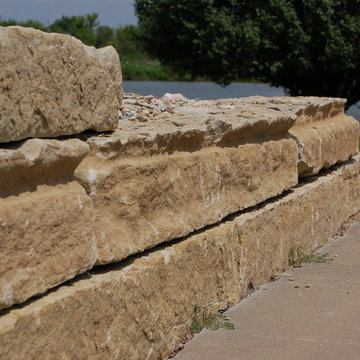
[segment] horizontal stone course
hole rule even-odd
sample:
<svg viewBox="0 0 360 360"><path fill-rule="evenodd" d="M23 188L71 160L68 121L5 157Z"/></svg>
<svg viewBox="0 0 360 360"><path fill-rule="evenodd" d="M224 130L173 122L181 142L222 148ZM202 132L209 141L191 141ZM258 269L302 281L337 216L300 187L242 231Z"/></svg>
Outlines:
<svg viewBox="0 0 360 360"><path fill-rule="evenodd" d="M0 143L16 141L31 137L53 137L77 134L89 129L99 131L114 130L117 126L119 119L118 115L122 102L122 79L120 62L116 50L110 46L98 50L93 47L87 46L75 38L64 34L45 33L35 29L16 26L12 27L0 27Z"/></svg>
<svg viewBox="0 0 360 360"><path fill-rule="evenodd" d="M360 159L358 156L326 175L310 179L308 183L301 184L288 194L266 204L257 210L240 215L234 219L187 238L177 243L113 266L93 271L91 279L77 280L50 293L19 309L13 309L0 317L0 357L11 360L20 358L35 359L67 358L106 359L159 359L172 351L187 332L191 321L191 315L195 304L202 306L212 303L215 308L228 302L233 304L239 301L247 292L287 267L289 250L294 246L301 245L309 251L335 235L345 221L360 209Z"/></svg>
<svg viewBox="0 0 360 360"><path fill-rule="evenodd" d="M96 214L96 230L99 252L98 263L102 264L121 260L132 254L137 253L161 243L184 236L194 231L223 220L228 215L257 204L279 194L297 184L297 172L296 165L297 147L293 141L286 139L270 141L258 144L248 144L232 148L211 147L192 153L178 152L171 155L154 156L149 158L119 159L108 161L94 157L90 157L84 160L76 171L77 180L85 187L93 201Z"/></svg>

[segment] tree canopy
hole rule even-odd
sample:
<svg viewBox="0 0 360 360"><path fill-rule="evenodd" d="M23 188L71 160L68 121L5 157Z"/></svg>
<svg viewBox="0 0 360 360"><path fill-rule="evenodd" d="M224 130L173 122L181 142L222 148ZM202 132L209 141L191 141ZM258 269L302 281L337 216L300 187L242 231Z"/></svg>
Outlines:
<svg viewBox="0 0 360 360"><path fill-rule="evenodd" d="M239 78L256 78L276 86L282 86L292 95L309 95L343 97L348 99L348 107L360 100L360 0L182 0L135 0L135 7L139 22L142 38L147 51L159 58L161 62L180 72L188 73L194 78L199 76L210 79L222 84L227 84Z"/></svg>

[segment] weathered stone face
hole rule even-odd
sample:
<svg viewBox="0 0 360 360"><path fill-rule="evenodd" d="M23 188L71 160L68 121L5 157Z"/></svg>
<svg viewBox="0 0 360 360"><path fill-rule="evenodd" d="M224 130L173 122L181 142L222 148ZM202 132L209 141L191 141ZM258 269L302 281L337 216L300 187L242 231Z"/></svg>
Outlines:
<svg viewBox="0 0 360 360"><path fill-rule="evenodd" d="M25 192L17 196L10 196L4 199L0 199L0 238L4 240L0 242L0 250L2 259L0 265L0 309L23 302L33 296L41 294L63 282L91 268L97 259L97 250L93 227L94 219L91 201L81 186L76 181L65 184L60 184L55 186L39 185L35 192Z"/></svg>
<svg viewBox="0 0 360 360"><path fill-rule="evenodd" d="M77 139L70 139L62 141L50 139L30 139L22 143L5 148L0 148L0 198L18 194L25 191L35 191L38 184L55 184L62 182L72 181L74 177L74 172L78 165L89 152L89 146L84 142Z"/></svg>
<svg viewBox="0 0 360 360"><path fill-rule="evenodd" d="M76 139L62 141L52 140L30 139L19 145L0 150L0 251L1 255L0 268L0 309L23 302L31 297L42 293L92 267L98 257L94 232L94 214L91 200L82 187L74 180L74 170L89 150L88 144Z"/></svg>
<svg viewBox="0 0 360 360"><path fill-rule="evenodd" d="M297 183L297 175L296 162L297 148L294 142L287 139L270 141L259 144L248 144L232 148L207 148L194 153L180 153L135 159L121 159L105 162L101 159L91 158L85 160L76 171L77 178L85 187L93 200L96 213L96 231L99 249L98 263L107 263L120 260L130 255L164 242L184 236L194 231L222 220L228 215L257 204L284 191Z"/></svg>
<svg viewBox="0 0 360 360"><path fill-rule="evenodd" d="M257 204L284 191L297 184L297 147L294 141L286 138L288 130L295 120L295 115L288 112L286 108L274 110L267 106L248 105L244 99L228 99L219 101L192 102L174 108L174 114L159 114L150 124L139 127L137 121L122 121L113 135L88 138L91 153L76 170L76 178L85 188L93 200L96 213L96 231L99 248L98 264L103 264L121 260L132 254L137 253L161 243L185 236L191 232L220 221L228 215Z"/></svg>
<svg viewBox="0 0 360 360"><path fill-rule="evenodd" d="M345 161L358 152L359 140L359 125L358 121L351 117L343 115L339 115L332 118L328 118L303 124L295 124L290 133L297 142L299 149L299 155L298 168L299 176L307 176L317 174L322 168L326 169L339 162Z"/></svg>
<svg viewBox="0 0 360 360"><path fill-rule="evenodd" d="M0 317L0 358L15 359L81 358L92 359L158 359L172 351L187 333L194 305L221 305L226 302L235 303L243 297L249 284L258 285L269 280L270 276L287 267L288 251L293 246L302 244L307 251L320 245L339 230L341 224L360 208L360 158L356 159L328 174L296 188L289 194L274 202L270 202L254 212L242 214L235 219L192 236L177 243L125 263L104 270L94 271L90 279L79 279L70 286L64 286L20 309L14 309ZM335 193L338 201L333 202Z"/></svg>
<svg viewBox="0 0 360 360"><path fill-rule="evenodd" d="M135 119L121 121L116 132L109 136L98 136L87 139L92 151L76 171L77 178L93 199L96 213L96 231L99 247L99 264L117 261L166 241L181 237L201 228L219 222L228 215L260 203L279 194L297 184L297 177L305 174L302 164L313 174L338 162L344 161L357 152L358 140L358 124L354 119L345 116L343 111L344 103L343 99L315 98L275 98L252 97L241 99L223 99L216 101L195 101L181 98L178 102L159 104L170 107L170 113L158 111L153 117L149 116L148 123ZM135 98L126 100L125 106L133 106L127 113L134 114L141 100ZM145 106L153 107L158 101L147 106L146 97L142 100ZM316 133L315 127L319 129L320 136Z"/></svg>
<svg viewBox="0 0 360 360"><path fill-rule="evenodd" d="M359 141L359 124L357 120L344 114L345 99L329 98L306 97L283 98L279 97L268 100L262 100L259 102L265 104L269 101L282 106L289 106L296 114L296 120L293 126L289 131L290 136L298 144L298 169L299 177L317 174L322 169L327 169L333 165L347 160L352 156L358 153Z"/></svg>
<svg viewBox="0 0 360 360"><path fill-rule="evenodd" d="M64 135L77 134L89 129L103 131L115 129L118 123L118 112L122 103L122 78L119 58L114 48L108 47L97 50L68 35L43 33L37 29L17 27L0 27L0 142L10 142L32 137L53 137Z"/></svg>

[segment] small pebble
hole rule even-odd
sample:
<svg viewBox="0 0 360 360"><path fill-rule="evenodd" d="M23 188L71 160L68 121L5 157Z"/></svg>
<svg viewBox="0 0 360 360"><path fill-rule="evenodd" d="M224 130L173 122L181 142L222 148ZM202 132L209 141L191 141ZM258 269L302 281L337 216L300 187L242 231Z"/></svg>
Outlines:
<svg viewBox="0 0 360 360"><path fill-rule="evenodd" d="M159 104L159 108L162 112L166 111L166 108L164 104Z"/></svg>

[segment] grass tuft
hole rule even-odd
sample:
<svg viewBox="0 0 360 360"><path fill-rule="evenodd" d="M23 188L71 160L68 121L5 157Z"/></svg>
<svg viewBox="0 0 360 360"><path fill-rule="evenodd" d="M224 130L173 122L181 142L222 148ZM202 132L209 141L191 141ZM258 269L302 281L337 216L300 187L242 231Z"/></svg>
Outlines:
<svg viewBox="0 0 360 360"><path fill-rule="evenodd" d="M217 330L220 328L222 328L230 330L234 330L235 328L234 324L230 322L228 318L224 314L217 312L211 312L208 307L209 306L202 307L195 305L190 328L191 333L196 334L194 333L199 333L205 328L212 330Z"/></svg>
<svg viewBox="0 0 360 360"><path fill-rule="evenodd" d="M306 254L304 251L303 246L299 245L298 246L292 247L289 252L289 266L293 266L297 264L308 263L316 262L317 263L323 263L333 261L333 259L329 258L329 254L327 253L323 254L319 254L314 252L309 253L311 254Z"/></svg>

